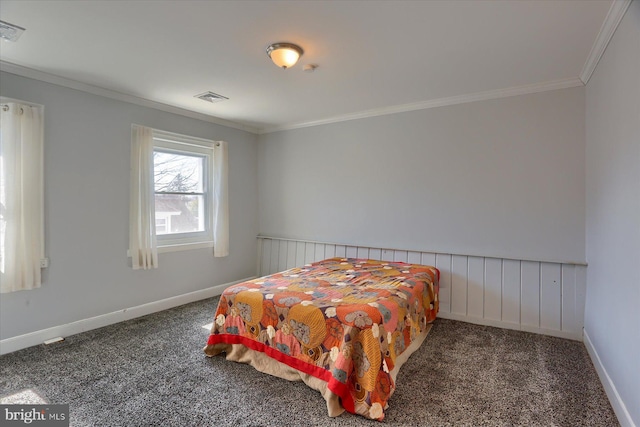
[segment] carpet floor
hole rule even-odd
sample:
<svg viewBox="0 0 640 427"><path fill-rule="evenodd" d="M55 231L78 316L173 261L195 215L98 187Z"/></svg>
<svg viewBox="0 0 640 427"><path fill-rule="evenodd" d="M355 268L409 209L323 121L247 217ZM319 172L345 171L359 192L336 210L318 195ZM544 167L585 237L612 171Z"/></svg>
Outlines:
<svg viewBox="0 0 640 427"><path fill-rule="evenodd" d="M298 382L291 382L257 372L251 366L226 361L223 356L208 358L201 352L209 333L201 327L211 321L218 299L212 298L73 336L57 344L36 346L0 357L0 403L69 403L71 426L484 426L614 426L619 425L583 343L533 334L438 319L421 348L413 354L398 374L396 391L390 400L385 420L380 423L347 413L335 418L326 416L326 405L319 393Z"/></svg>

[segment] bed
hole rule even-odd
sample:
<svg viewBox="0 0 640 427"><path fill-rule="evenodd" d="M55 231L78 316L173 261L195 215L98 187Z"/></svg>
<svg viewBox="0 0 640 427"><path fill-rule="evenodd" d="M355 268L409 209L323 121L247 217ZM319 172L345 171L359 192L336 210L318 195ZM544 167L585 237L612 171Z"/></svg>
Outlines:
<svg viewBox="0 0 640 427"><path fill-rule="evenodd" d="M228 360L251 364L255 369L289 380L301 380L321 393L326 402L329 416L336 416L346 411L381 421L390 398L396 388L395 381L400 367L423 342L438 311L438 270L433 266L350 258L332 258L231 286L224 291L220 298L207 344L203 351L209 358L224 352Z"/></svg>

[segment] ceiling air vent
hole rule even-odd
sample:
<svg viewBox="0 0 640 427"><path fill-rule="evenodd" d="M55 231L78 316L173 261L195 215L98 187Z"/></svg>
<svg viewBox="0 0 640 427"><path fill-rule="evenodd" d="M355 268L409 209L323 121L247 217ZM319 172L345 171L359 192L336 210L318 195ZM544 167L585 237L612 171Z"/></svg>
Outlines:
<svg viewBox="0 0 640 427"><path fill-rule="evenodd" d="M20 27L16 25L8 23L9 22L0 21L0 38L10 41L15 42L17 41L25 30L25 28Z"/></svg>
<svg viewBox="0 0 640 427"><path fill-rule="evenodd" d="M230 99L226 97L215 93L210 91L197 95L195 95L195 97L203 100L208 102L215 103L219 102Z"/></svg>

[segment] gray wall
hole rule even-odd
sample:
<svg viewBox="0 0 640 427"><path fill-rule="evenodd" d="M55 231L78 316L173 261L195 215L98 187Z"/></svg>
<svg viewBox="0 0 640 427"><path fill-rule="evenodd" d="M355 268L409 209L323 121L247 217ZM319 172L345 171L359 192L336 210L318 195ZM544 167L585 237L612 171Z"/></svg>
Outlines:
<svg viewBox="0 0 640 427"><path fill-rule="evenodd" d="M259 163L260 233L266 235L360 245L526 259L583 262L585 258L584 107L584 88L581 87L397 114L260 135Z"/></svg>
<svg viewBox="0 0 640 427"><path fill-rule="evenodd" d="M587 272L587 293L585 321L585 331L635 424L640 426L640 113L640 1L632 2L587 86L586 99L586 186L587 190L586 219L587 256L589 264Z"/></svg>
<svg viewBox="0 0 640 427"><path fill-rule="evenodd" d="M4 294L0 298L0 338L3 339L147 303L255 275L257 244L257 136L250 133L87 93L2 72L0 82L0 93L4 96L45 105L45 165L46 247L51 266L44 270L44 283L41 289ZM128 237L130 135L132 123L192 136L229 141L230 231L230 257L214 259L211 249L195 250L160 254L158 270L133 272L127 257Z"/></svg>

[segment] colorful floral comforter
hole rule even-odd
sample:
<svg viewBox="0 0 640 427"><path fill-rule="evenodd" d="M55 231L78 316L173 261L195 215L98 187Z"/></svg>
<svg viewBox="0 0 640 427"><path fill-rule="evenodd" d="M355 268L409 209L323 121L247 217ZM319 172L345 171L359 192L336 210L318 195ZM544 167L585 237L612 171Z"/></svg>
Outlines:
<svg viewBox="0 0 640 427"><path fill-rule="evenodd" d="M361 259L333 258L231 286L221 296L205 352L209 357L227 350L230 344L240 344L296 369L326 382L329 390L340 398L340 402L345 410L378 420L383 420L388 399L395 389L395 376L399 367L423 340L438 311L438 271L435 267Z"/></svg>

